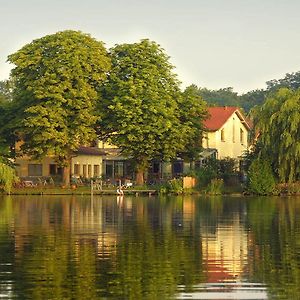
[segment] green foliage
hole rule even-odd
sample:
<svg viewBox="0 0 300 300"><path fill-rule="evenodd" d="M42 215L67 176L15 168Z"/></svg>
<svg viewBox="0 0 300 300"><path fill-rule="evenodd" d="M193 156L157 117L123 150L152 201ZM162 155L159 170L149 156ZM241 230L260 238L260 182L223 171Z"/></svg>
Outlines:
<svg viewBox="0 0 300 300"><path fill-rule="evenodd" d="M10 155L10 146L12 142L10 137L14 135L11 129L8 125L10 122L14 117L14 112L12 109L12 89L13 85L11 81L9 80L5 80L7 81L0 81L0 155L4 155L6 156Z"/></svg>
<svg viewBox="0 0 300 300"><path fill-rule="evenodd" d="M168 192L176 194L180 194L184 192L182 178L174 178L170 180L169 180L167 184L167 188Z"/></svg>
<svg viewBox="0 0 300 300"><path fill-rule="evenodd" d="M271 80L266 82L267 86L267 91L273 92L278 90L281 88L290 88L288 89L296 90L300 88L300 71L296 72L290 73L287 73L283 79L276 80L278 79Z"/></svg>
<svg viewBox="0 0 300 300"><path fill-rule="evenodd" d="M241 108L246 112L249 112L255 107L263 105L266 99L270 94L275 92L282 88L288 88L294 90L294 91L300 88L300 71L292 73L287 73L283 79L277 79L266 81L267 89L257 89L253 90L241 95L239 95L234 91L232 87L222 88L217 90L213 90L206 88L199 88L194 85L191 86L197 89L197 94L203 98L210 106L237 106Z"/></svg>
<svg viewBox="0 0 300 300"><path fill-rule="evenodd" d="M139 43L118 45L111 49L112 69L106 85L101 94L103 100L99 105L99 134L100 138L118 146L125 154L134 158L139 173L147 168L150 160L155 158L166 159L175 157L177 152L185 150L185 146L191 142L191 137L199 135L199 127L193 127L197 117L200 124L204 111L203 107L204 103L198 96L197 100L193 95L187 93L183 96L179 88L179 83L173 71L173 67L169 62L169 58L161 47L157 44L148 40L143 40Z"/></svg>
<svg viewBox="0 0 300 300"><path fill-rule="evenodd" d="M261 89L259 90L257 89L241 95L239 95L234 91L232 87L217 89L219 90L212 90L205 88L198 88L196 85L192 85L187 89L192 88L195 92L195 93L206 101L209 106L236 106L241 108L248 113L254 106L260 105L264 102L267 92Z"/></svg>
<svg viewBox="0 0 300 300"><path fill-rule="evenodd" d="M277 188L279 194L283 194L292 195L294 194L299 195L300 193L300 181L296 182L288 183L279 184L276 186L276 190Z"/></svg>
<svg viewBox="0 0 300 300"><path fill-rule="evenodd" d="M237 164L236 159L230 158L231 157L226 157L226 158L219 160L219 173L221 178L226 182L228 182L231 177L237 174Z"/></svg>
<svg viewBox="0 0 300 300"><path fill-rule="evenodd" d="M5 164L0 160L0 191L2 188L5 192L10 193L13 185L17 180L16 173L15 175L15 170L9 166Z"/></svg>
<svg viewBox="0 0 300 300"><path fill-rule="evenodd" d="M300 116L300 90L294 91L287 89L281 89L269 97L259 111L258 116L259 121L257 125L257 128L260 133L260 137L259 141L261 144L260 154L269 158L281 182L292 182L300 178L300 128L299 124Z"/></svg>
<svg viewBox="0 0 300 300"><path fill-rule="evenodd" d="M206 164L201 167L197 172L198 186L201 188L207 187L210 183L212 179L217 178L219 175L219 164L217 160L215 159L209 159Z"/></svg>
<svg viewBox="0 0 300 300"><path fill-rule="evenodd" d="M110 68L110 60L102 43L81 32L73 31L64 31L37 39L8 57L8 61L16 65L11 74L15 84L13 107L14 117L11 127L18 134L18 138L24 141L22 148L24 152L36 158L40 158L50 154L55 155L60 165L67 165L71 153L83 144L87 144L96 137L94 128L96 123L95 108L98 98L97 91L102 81L106 79L106 74Z"/></svg>
<svg viewBox="0 0 300 300"><path fill-rule="evenodd" d="M177 154L186 160L191 161L198 158L202 148L203 121L203 120L207 118L207 107L201 96L197 92L197 87L194 85L190 85L192 86L187 87L183 93L179 104L180 110L180 120L182 125L183 123L185 127L189 127L187 137L187 141L184 150Z"/></svg>
<svg viewBox="0 0 300 300"><path fill-rule="evenodd" d="M13 85L11 81L9 80L3 80L5 81L0 81L0 105L6 102L12 101L13 94L12 91L12 87Z"/></svg>
<svg viewBox="0 0 300 300"><path fill-rule="evenodd" d="M216 90L210 90L206 88L199 88L198 91L199 95L209 104L212 106L238 106L239 104L239 100L238 96L236 92L234 92L232 87L226 87L228 88L224 88Z"/></svg>
<svg viewBox="0 0 300 300"><path fill-rule="evenodd" d="M214 179L222 179L223 183L228 183L231 177L237 175L236 166L236 160L231 158L220 159L222 160L213 159L209 159L197 172L197 174L198 184L200 188L204 188L209 186Z"/></svg>
<svg viewBox="0 0 300 300"><path fill-rule="evenodd" d="M262 105L264 103L267 93L265 90L261 89L257 89L248 92L239 96L239 104L238 106L242 107L244 111L249 112L255 107L258 106Z"/></svg>
<svg viewBox="0 0 300 300"><path fill-rule="evenodd" d="M180 194L184 193L183 183L183 179L181 178L174 178L169 180L165 183L161 184L155 187L160 195L173 194Z"/></svg>
<svg viewBox="0 0 300 300"><path fill-rule="evenodd" d="M207 193L211 195L221 195L223 190L224 184L224 183L223 179L213 178L215 179L212 179L206 190Z"/></svg>
<svg viewBox="0 0 300 300"><path fill-rule="evenodd" d="M259 158L254 160L251 164L249 168L248 177L249 182L248 183L248 187L249 191L255 194L261 195L265 195L272 194L275 188L275 181L272 169L270 163L267 159Z"/></svg>

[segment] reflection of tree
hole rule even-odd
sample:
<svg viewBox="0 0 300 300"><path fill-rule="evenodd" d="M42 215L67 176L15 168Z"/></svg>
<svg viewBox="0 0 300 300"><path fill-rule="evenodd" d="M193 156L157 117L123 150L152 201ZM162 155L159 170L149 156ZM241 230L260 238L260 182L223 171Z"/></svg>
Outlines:
<svg viewBox="0 0 300 300"><path fill-rule="evenodd" d="M8 231L10 222L14 224L14 231L10 230L6 236L5 244L10 245L9 249L0 247L1 255L5 250L13 256L8 260L14 263L15 297L31 299L101 299L105 297L127 299L162 299L173 296L179 284L185 285L187 290L195 284L203 281L201 257L201 244L200 237L191 240L190 235L195 230L193 213L194 205L192 199L186 207L186 221L183 220L183 199L168 199L163 209L157 200L153 201L142 199L134 201L128 197L120 207L113 199L101 199L101 201L78 198L61 199L57 197L46 198L34 197L18 197L1 208L0 214L5 221L3 228ZM165 216L170 220L165 222Z"/></svg>
<svg viewBox="0 0 300 300"><path fill-rule="evenodd" d="M254 280L259 280L265 282L270 288L273 299L299 299L300 291L300 259L299 255L300 251L300 221L299 217L300 209L300 202L295 199L269 198L256 198L249 200L249 211L248 215L249 223L253 232L253 265L252 275Z"/></svg>
<svg viewBox="0 0 300 300"><path fill-rule="evenodd" d="M17 275L16 286L20 298L25 294L28 299L63 299L67 294L68 289L64 289L63 286L67 279L68 269L68 256L71 246L63 242L64 231L56 231L55 236L44 231L36 231L31 239L27 239L28 247L24 252L22 257L16 263L15 271Z"/></svg>
<svg viewBox="0 0 300 300"><path fill-rule="evenodd" d="M300 222L297 218L300 212L300 203L293 199L259 198L244 199L234 198L167 197L161 200L155 197L147 198L124 197L122 203L113 198L96 198L92 199L81 197L21 197L0 199L0 271L10 271L13 284L9 288L14 291L16 298L41 299L159 299L173 298L180 284L183 292L194 292L196 284L220 280L215 275L224 270L225 280L236 280L236 274L241 274L243 279L258 282L264 282L269 286L272 294L279 294L278 298L298 299L300 281L299 267L300 239ZM3 263L11 263L4 270ZM5 288L0 282L0 293Z"/></svg>
<svg viewBox="0 0 300 300"><path fill-rule="evenodd" d="M12 205L13 201L11 197L7 196L3 197L0 196L0 276L0 297L6 298L10 298L12 296L13 287L12 282L12 278L14 255L14 244L11 238L11 233L13 230L13 218L14 218ZM3 275L1 274L6 274L4 280L2 279Z"/></svg>
<svg viewBox="0 0 300 300"><path fill-rule="evenodd" d="M142 226L127 228L127 232L126 236L118 246L116 263L108 275L110 279L104 281L107 285L103 288L108 292L108 296L112 296L119 299L121 296L127 299L166 299L171 297L176 291L178 284L183 284L191 286L201 281L202 274L201 257L197 257L197 253L201 253L201 249L199 249L199 244L190 243L179 237L171 230L167 231L162 234L157 234L146 222Z"/></svg>

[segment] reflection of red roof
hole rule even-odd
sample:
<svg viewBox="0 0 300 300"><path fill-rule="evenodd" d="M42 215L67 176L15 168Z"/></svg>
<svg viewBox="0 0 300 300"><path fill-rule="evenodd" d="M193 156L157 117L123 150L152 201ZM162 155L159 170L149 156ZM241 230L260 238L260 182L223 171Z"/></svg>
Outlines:
<svg viewBox="0 0 300 300"><path fill-rule="evenodd" d="M234 279L234 277L226 268L223 264L224 264L224 262L212 259L213 260L208 260L206 265L206 269L207 283L212 283L223 282L228 281Z"/></svg>
<svg viewBox="0 0 300 300"><path fill-rule="evenodd" d="M204 121L204 127L209 131L215 131L220 129L235 111L242 122L248 129L252 126L248 123L240 111L238 107L228 107L224 106L226 107L209 107L208 109L208 113L209 117Z"/></svg>

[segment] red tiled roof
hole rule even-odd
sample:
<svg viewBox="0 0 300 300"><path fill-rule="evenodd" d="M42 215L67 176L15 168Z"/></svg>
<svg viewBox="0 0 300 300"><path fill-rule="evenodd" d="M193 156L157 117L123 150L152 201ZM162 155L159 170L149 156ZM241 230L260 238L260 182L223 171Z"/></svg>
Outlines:
<svg viewBox="0 0 300 300"><path fill-rule="evenodd" d="M228 107L225 106L221 107L209 107L208 109L208 113L209 117L204 121L204 127L209 131L215 131L221 128L230 117L231 115L237 111L239 118L242 120L246 127L250 128L251 127L246 120L240 111L238 107Z"/></svg>

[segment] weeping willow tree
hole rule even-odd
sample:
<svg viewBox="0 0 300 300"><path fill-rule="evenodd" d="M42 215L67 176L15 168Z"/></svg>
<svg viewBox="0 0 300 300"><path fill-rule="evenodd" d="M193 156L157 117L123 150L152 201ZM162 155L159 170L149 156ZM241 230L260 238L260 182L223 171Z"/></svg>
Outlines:
<svg viewBox="0 0 300 300"><path fill-rule="evenodd" d="M272 165L281 182L292 182L300 179L300 89L293 91L286 88L282 88L268 98L264 104L260 109L258 113L258 121L257 126L260 133L260 140L262 147L260 151L263 156L271 160Z"/></svg>
<svg viewBox="0 0 300 300"><path fill-rule="evenodd" d="M0 162L0 191L1 189L10 194L13 184L17 179L14 169L8 166L2 162Z"/></svg>

